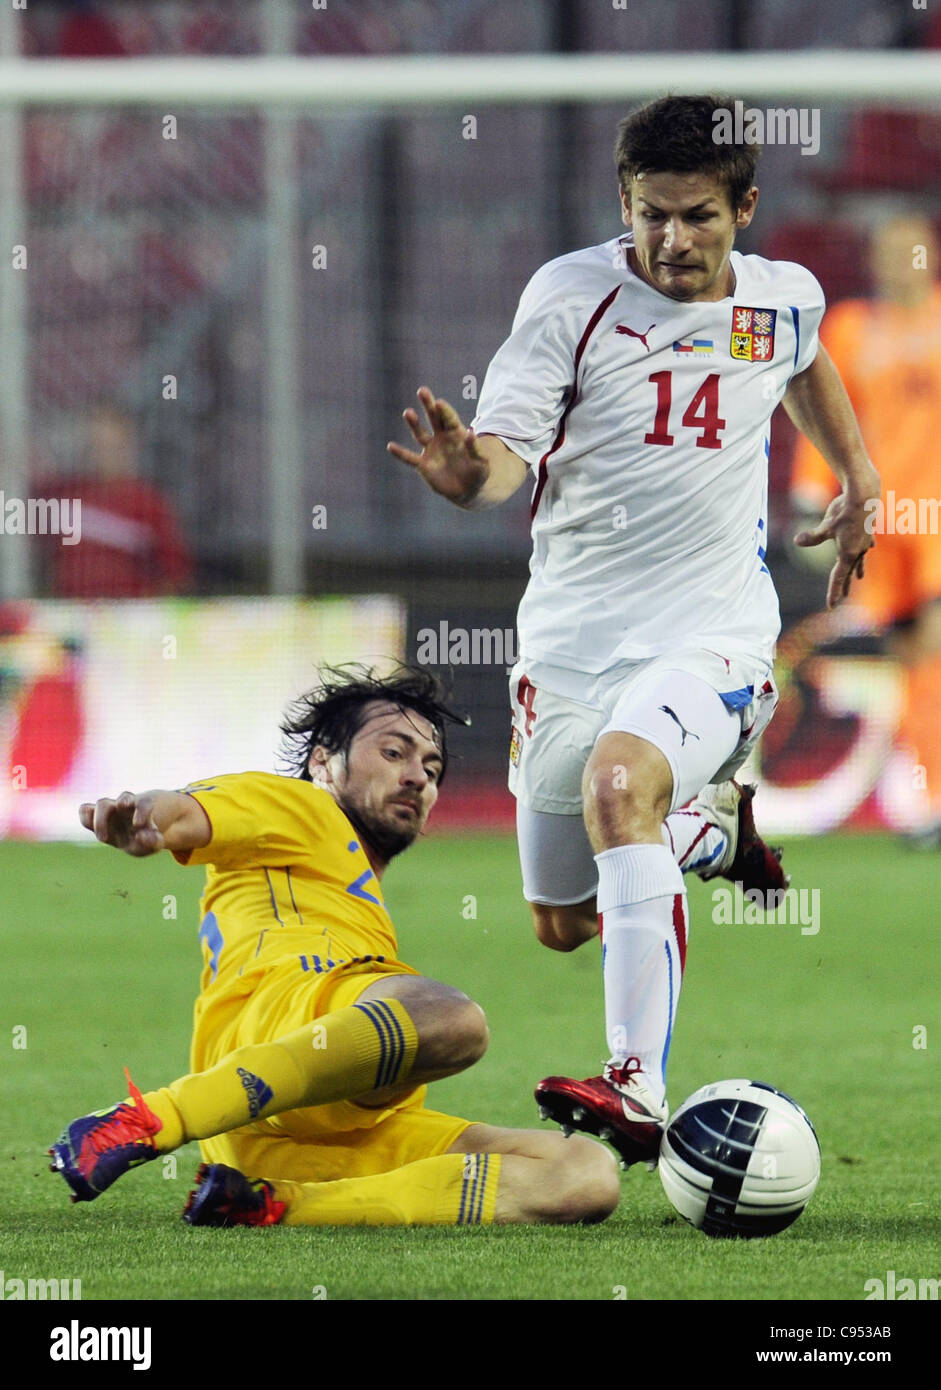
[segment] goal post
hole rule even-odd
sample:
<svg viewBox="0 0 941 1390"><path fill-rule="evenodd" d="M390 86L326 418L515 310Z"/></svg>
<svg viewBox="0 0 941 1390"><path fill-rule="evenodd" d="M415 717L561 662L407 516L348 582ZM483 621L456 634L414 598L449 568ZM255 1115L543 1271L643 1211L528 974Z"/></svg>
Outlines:
<svg viewBox="0 0 941 1390"><path fill-rule="evenodd" d="M492 104L600 102L641 98L664 91L730 91L748 98L772 92L776 99L801 100L824 98L849 103L887 103L897 107L934 106L941 92L941 52L812 50L799 52L464 55L304 58L296 56L108 59L0 61L0 106L152 106L172 102L179 106L292 107L319 112L351 108L423 107L467 101Z"/></svg>

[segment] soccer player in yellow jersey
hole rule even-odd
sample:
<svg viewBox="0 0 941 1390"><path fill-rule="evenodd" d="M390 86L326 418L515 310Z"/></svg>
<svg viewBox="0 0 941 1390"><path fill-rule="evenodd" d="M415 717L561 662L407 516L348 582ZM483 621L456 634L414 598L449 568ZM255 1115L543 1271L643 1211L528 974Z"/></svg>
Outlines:
<svg viewBox="0 0 941 1390"><path fill-rule="evenodd" d="M380 1225L602 1221L619 1202L619 1186L612 1155L590 1139L499 1128L426 1109L426 1084L473 1065L489 1041L483 1011L460 990L422 976L403 962L379 884L387 864L419 835L437 798L446 763L445 720L453 717L432 674L403 668L384 680L366 672L334 674L304 700L284 730L298 752L295 778L255 772L217 777L178 790L129 794L81 806L81 822L102 841L137 857L168 850L183 864L208 865L200 931L205 963L196 1010L190 1074L143 1095L129 1080L130 1099L71 1123L50 1151L77 1200L92 1200L130 1168L196 1139L205 1158L183 1217L192 1225Z"/></svg>

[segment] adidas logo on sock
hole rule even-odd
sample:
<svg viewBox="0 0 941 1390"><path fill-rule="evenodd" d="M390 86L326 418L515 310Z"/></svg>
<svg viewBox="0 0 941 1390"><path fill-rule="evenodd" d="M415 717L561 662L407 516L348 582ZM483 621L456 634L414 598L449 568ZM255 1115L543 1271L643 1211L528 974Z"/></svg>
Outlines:
<svg viewBox="0 0 941 1390"><path fill-rule="evenodd" d="M237 1067L237 1071L247 1095L250 1117L255 1118L260 1112L273 1098L273 1090L260 1077L241 1067Z"/></svg>

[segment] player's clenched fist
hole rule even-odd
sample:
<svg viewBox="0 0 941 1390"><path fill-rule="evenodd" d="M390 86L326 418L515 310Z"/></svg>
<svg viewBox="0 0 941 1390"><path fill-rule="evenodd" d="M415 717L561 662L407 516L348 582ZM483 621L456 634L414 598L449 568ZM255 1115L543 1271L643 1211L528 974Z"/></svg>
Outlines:
<svg viewBox="0 0 941 1390"><path fill-rule="evenodd" d="M94 803L83 803L79 810L80 820L84 827L94 833L97 839L111 846L123 850L136 858L158 853L164 846L163 836L154 819L154 798L149 795L139 796L130 792L125 792L115 800L103 798Z"/></svg>
<svg viewBox="0 0 941 1390"><path fill-rule="evenodd" d="M423 425L415 409L405 409L403 416L416 442L421 448L421 454L407 449L392 441L387 446L390 453L416 469L434 490L460 506L474 499L484 486L490 474L490 464L479 446L474 431L464 425L454 408L445 400L436 398L428 388L422 387L417 393L426 415L428 425Z"/></svg>

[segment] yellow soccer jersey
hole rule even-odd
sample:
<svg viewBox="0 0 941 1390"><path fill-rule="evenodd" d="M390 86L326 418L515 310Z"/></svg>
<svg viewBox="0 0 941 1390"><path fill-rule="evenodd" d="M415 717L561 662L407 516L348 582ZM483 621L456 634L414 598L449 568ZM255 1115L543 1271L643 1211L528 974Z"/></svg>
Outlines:
<svg viewBox="0 0 941 1390"><path fill-rule="evenodd" d="M327 791L308 782L267 773L251 772L221 776L183 788L203 806L213 830L208 846L174 855L182 865L208 865L199 933L204 955L201 990L233 982L238 976L263 971L290 960L300 963L300 969L320 973L346 961L364 958L395 959L398 944L376 880L352 824Z"/></svg>

